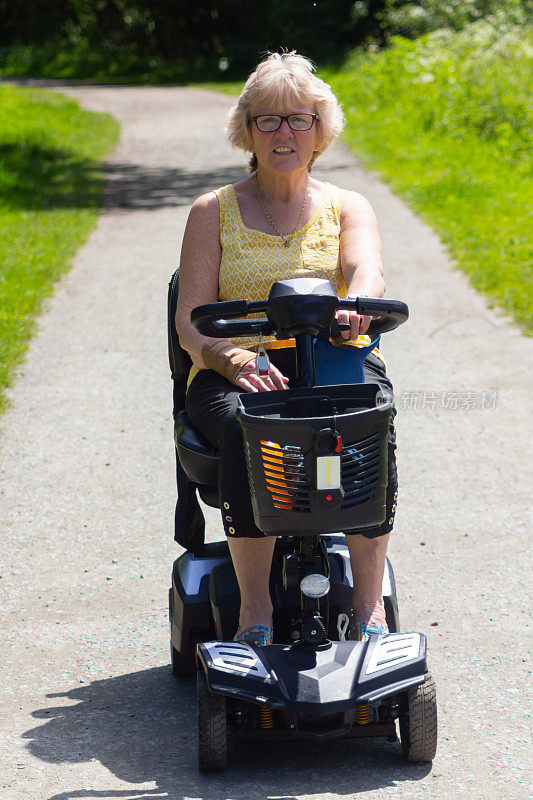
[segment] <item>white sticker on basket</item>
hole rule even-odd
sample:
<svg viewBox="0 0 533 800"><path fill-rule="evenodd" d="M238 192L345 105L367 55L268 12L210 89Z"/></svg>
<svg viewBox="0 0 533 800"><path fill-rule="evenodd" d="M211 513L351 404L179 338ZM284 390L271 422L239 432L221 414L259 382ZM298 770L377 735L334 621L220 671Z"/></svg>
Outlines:
<svg viewBox="0 0 533 800"><path fill-rule="evenodd" d="M338 489L341 485L341 456L318 456L316 473L317 479L317 490L334 489Z"/></svg>

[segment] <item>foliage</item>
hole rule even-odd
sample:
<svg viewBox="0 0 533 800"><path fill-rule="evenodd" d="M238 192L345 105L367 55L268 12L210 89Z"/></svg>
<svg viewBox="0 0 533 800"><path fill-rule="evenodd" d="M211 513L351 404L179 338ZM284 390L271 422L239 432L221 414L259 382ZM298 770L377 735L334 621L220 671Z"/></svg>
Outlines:
<svg viewBox="0 0 533 800"><path fill-rule="evenodd" d="M55 22L45 21L42 34L24 24L25 19L36 20L47 16L49 10L35 0L0 0L0 20L3 5L5 22L0 27L0 47L5 47L3 73L36 74L51 77L107 78L127 75L147 81L204 79L220 72L240 77L256 64L262 52L282 47L299 50L317 60L335 60L351 46L360 42L363 29L351 15L352 0L290 0L275 0L263 5L245 3L240 0L210 0L194 4L176 3L169 0L49 0Z"/></svg>
<svg viewBox="0 0 533 800"><path fill-rule="evenodd" d="M391 36L400 35L409 38L415 38L428 32L446 28L457 31L478 20L498 14L503 14L512 25L522 21L526 13L531 10L531 0L465 0L418 0L414 3L409 0L385 0L383 10L376 10L372 0L360 0L354 3L353 14L359 21L373 19L374 23L367 45L376 42L382 44L389 40Z"/></svg>
<svg viewBox="0 0 533 800"><path fill-rule="evenodd" d="M530 158L532 146L531 99L533 38L530 28L510 23L506 15L498 13L455 32L445 29L425 35L414 41L396 36L389 48L380 52L355 52L341 72L325 74L344 103L347 119L347 139L372 167L377 167L398 191L437 228L459 265L470 275L474 285L515 313L516 317L533 331L533 307L531 269L531 240L529 223L532 201Z"/></svg>
<svg viewBox="0 0 533 800"><path fill-rule="evenodd" d="M101 159L118 139L118 125L111 117L81 110L76 102L56 93L0 86L0 409L6 404L1 393L9 383L13 370L20 361L33 328L33 320L43 298L50 293L53 284L67 269L74 254L94 225L102 197Z"/></svg>
<svg viewBox="0 0 533 800"><path fill-rule="evenodd" d="M245 77L266 50L295 49L321 63L340 64L348 51L357 46L382 47L396 34L412 38L426 32L446 27L457 31L471 22L495 13L504 13L511 21L531 10L531 0L359 0L271 0L266 4L252 4L239 0L206 0L201 3L176 3L171 0L47 0L46 4L31 0L0 0L0 73L7 74L122 81L127 79L145 83L181 82Z"/></svg>

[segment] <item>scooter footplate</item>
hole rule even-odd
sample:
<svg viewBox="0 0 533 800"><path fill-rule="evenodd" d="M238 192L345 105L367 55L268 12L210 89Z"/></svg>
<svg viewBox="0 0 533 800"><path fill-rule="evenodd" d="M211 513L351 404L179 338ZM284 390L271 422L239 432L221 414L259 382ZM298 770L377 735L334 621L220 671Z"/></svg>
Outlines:
<svg viewBox="0 0 533 800"><path fill-rule="evenodd" d="M331 642L329 649L315 650L295 644L258 647L242 642L209 642L198 645L198 656L204 667L211 691L246 701L318 716L327 715L352 708L361 703L373 703L405 690L424 681L427 670L425 635L417 633L395 633L383 636L372 635L368 642Z"/></svg>

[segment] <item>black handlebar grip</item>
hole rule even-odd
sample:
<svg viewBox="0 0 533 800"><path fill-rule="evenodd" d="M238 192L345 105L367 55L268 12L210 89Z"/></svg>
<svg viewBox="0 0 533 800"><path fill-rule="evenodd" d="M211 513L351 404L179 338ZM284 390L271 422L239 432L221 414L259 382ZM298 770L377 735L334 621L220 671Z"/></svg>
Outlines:
<svg viewBox="0 0 533 800"><path fill-rule="evenodd" d="M405 322L409 318L409 313L407 305L401 301L391 300L379 298L368 298L362 297L352 300L345 299L339 300L338 309L351 310L355 311L360 315L372 316L373 318L367 331L368 335L375 337L383 333L391 331L395 329Z"/></svg>
<svg viewBox="0 0 533 800"><path fill-rule="evenodd" d="M229 338L241 336L268 336L272 334L272 327L267 318L257 318L231 321L225 320L215 320L204 325L197 330L205 335L214 338Z"/></svg>
<svg viewBox="0 0 533 800"><path fill-rule="evenodd" d="M244 300L235 301L219 302L198 306L191 311L191 322L196 329L205 336L220 336L221 334L215 332L218 318L246 317L248 310L248 302Z"/></svg>
<svg viewBox="0 0 533 800"><path fill-rule="evenodd" d="M234 318L245 318L248 314L264 311L267 303L263 301L249 302L245 300L236 301L225 301L202 305L195 308L191 311L191 323L202 335L219 338L223 337L245 335L258 335L262 333L267 336L272 332L270 324L266 318L254 320L243 320L234 323L225 321ZM265 325L269 326L267 331Z"/></svg>

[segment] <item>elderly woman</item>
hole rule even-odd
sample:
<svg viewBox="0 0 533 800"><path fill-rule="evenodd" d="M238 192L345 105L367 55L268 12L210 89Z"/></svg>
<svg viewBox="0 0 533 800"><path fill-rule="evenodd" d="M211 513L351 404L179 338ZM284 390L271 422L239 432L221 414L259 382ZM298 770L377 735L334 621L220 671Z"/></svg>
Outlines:
<svg viewBox="0 0 533 800"><path fill-rule="evenodd" d="M193 360L186 401L188 418L221 453L219 490L223 523L240 589L241 601L239 627L235 639L262 645L272 642L272 609L269 580L275 537L267 537L255 526L249 492L241 430L235 416L239 393L285 389L295 376L294 341L263 340L270 359L270 375L260 377L255 369L257 339L216 340L199 334L190 323L190 312L195 306L220 300L265 300L274 281L303 276L329 279L340 296L381 296L385 290L381 260L381 248L375 216L367 200L356 192L346 191L310 177L311 167L342 129L342 111L329 86L315 76L311 62L295 53L269 55L251 74L229 115L227 127L231 144L251 153L250 177L199 197L192 206L183 241L180 266L180 289L176 320L180 341ZM391 429L386 520L381 526L346 535L354 578L352 638L366 640L371 632L387 632L382 596L382 582L387 546L396 504L396 483L394 434ZM337 319L351 326L341 336L355 346L367 345L369 319L352 312L338 312ZM380 355L376 350L365 359L365 378L390 387Z"/></svg>

